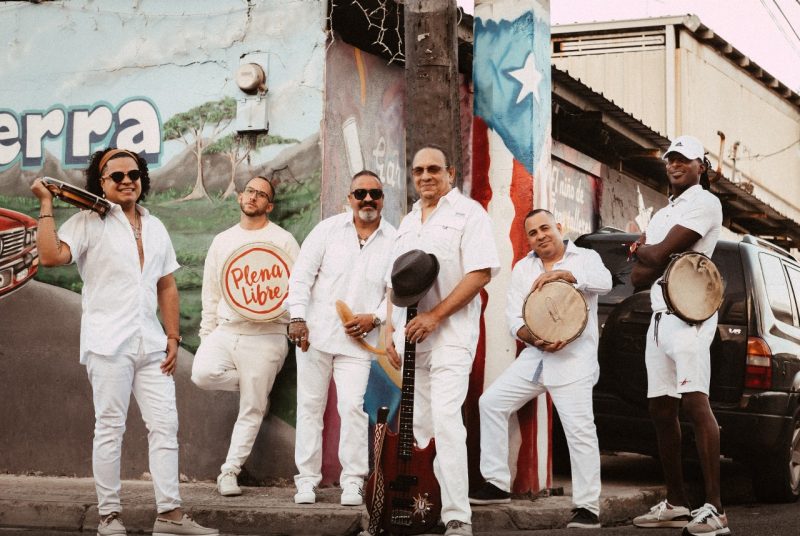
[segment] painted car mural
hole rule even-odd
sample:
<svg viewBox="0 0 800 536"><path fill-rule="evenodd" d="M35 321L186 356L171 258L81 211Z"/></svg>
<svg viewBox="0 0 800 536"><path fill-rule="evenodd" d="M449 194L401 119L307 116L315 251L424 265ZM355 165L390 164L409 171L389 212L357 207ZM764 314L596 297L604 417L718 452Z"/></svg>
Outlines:
<svg viewBox="0 0 800 536"><path fill-rule="evenodd" d="M37 274L38 264L38 252L36 246L37 223L35 219L16 211L0 208L0 297L6 295L19 288Z"/></svg>

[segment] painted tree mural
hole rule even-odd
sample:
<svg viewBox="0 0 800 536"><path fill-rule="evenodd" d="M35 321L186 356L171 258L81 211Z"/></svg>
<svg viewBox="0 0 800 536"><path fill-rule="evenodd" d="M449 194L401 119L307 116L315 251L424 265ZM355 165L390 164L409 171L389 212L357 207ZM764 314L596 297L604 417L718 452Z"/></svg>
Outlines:
<svg viewBox="0 0 800 536"><path fill-rule="evenodd" d="M186 111L175 115L164 124L164 140L179 140L192 150L197 162L197 171L195 184L191 192L183 200L209 198L203 179L202 156L207 149L230 124L236 118L236 101L230 96L217 101L210 101Z"/></svg>
<svg viewBox="0 0 800 536"><path fill-rule="evenodd" d="M259 134L245 134L229 133L205 148L205 154L223 154L228 157L230 165L230 176L228 184L220 198L224 199L235 195L235 175L238 167L253 151L268 145L298 143L299 140L265 133Z"/></svg>

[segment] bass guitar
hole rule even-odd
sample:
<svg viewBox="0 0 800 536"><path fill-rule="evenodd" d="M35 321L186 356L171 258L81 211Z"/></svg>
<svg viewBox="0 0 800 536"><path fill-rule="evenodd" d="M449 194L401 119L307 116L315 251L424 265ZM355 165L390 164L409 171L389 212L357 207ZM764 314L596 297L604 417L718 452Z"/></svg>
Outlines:
<svg viewBox="0 0 800 536"><path fill-rule="evenodd" d="M405 344L398 432L389 431L385 422L388 409L381 408L376 429L374 457L375 468L367 483L365 493L370 520L368 532L374 536L380 534L411 535L429 532L437 525L441 510L441 497L440 488L433 471L433 461L436 454L434 439L422 450L415 444L413 426L416 344L406 339ZM407 307L407 325L417 314L417 304Z"/></svg>

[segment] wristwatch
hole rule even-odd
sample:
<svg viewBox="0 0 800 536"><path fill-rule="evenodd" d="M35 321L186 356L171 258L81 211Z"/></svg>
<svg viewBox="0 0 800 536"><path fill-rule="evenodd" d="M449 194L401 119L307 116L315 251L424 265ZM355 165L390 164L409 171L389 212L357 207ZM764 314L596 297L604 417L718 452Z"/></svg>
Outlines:
<svg viewBox="0 0 800 536"><path fill-rule="evenodd" d="M374 328L378 328L382 325L382 321L381 320L377 315L372 315L374 316L372 322Z"/></svg>

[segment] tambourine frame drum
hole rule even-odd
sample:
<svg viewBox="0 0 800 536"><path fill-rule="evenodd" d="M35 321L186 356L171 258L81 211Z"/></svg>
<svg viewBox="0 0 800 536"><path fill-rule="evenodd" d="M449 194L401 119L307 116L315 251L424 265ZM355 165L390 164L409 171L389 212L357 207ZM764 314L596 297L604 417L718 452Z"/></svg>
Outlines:
<svg viewBox="0 0 800 536"><path fill-rule="evenodd" d="M558 341L571 342L580 336L586 326L588 319L588 305L582 293L571 284L565 281L555 280L547 283L535 292L531 292L526 298L523 304L522 317L527 328L536 338L548 343L553 343Z"/></svg>
<svg viewBox="0 0 800 536"><path fill-rule="evenodd" d="M229 255L223 266L220 276L220 287L223 297L230 308L243 318L256 322L268 322L273 321L286 313L283 304L288 294L288 283L292 265L289 255L280 248L272 244L263 242L255 242L241 246Z"/></svg>
<svg viewBox="0 0 800 536"><path fill-rule="evenodd" d="M695 252L685 252L672 255L669 263L659 284L669 313L690 324L699 324L711 317L718 311L722 303L724 295L724 282L720 272L711 259L703 253Z"/></svg>
<svg viewBox="0 0 800 536"><path fill-rule="evenodd" d="M111 207L110 202L94 194L65 182L49 177L43 177L42 181L49 190L57 197L63 201L68 203L81 209L90 210L98 213L101 217L105 217Z"/></svg>

